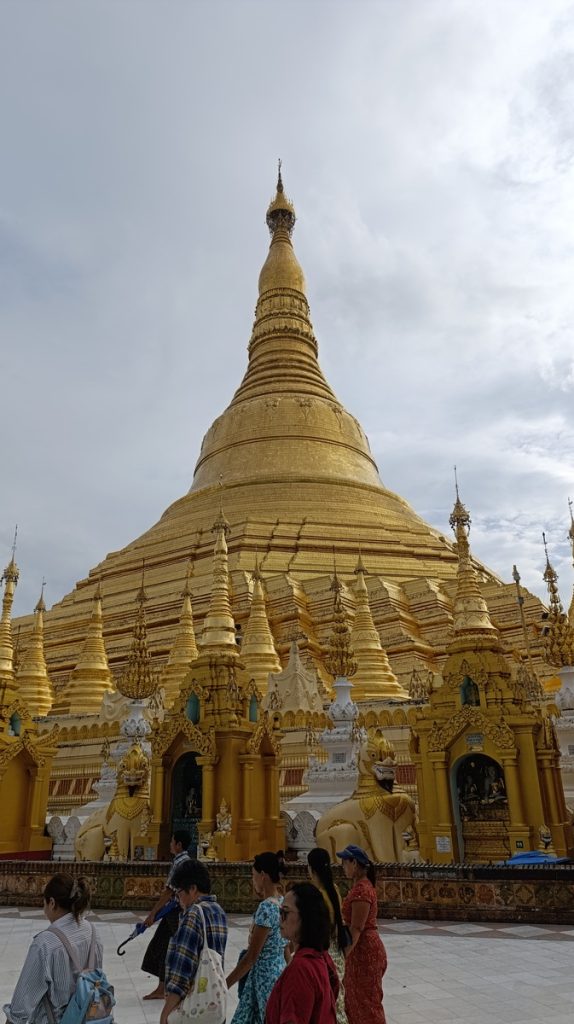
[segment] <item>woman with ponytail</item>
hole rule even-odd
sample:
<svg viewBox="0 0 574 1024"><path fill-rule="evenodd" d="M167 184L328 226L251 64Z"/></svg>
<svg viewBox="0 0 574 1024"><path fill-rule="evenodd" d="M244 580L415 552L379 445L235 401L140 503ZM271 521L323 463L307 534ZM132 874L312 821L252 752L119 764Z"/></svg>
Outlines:
<svg viewBox="0 0 574 1024"><path fill-rule="evenodd" d="M331 930L331 938L329 953L336 967L340 983L339 993L336 1006L336 1014L337 1024L348 1024L344 1003L343 979L345 968L344 950L350 943L350 933L343 923L341 898L338 888L334 882L330 860L327 851L321 848L314 848L309 853L307 857L309 875L312 883L318 888L322 895L329 914Z"/></svg>
<svg viewBox="0 0 574 1024"><path fill-rule="evenodd" d="M83 919L90 903L90 892L86 881L66 873L53 875L44 889L44 913L51 926L37 934L33 939L11 1001L3 1007L9 1024L51 1024L60 1020L75 990L75 979L69 954L56 932L61 932L72 947L80 964L87 965L93 950L93 967L101 969L103 949L94 928Z"/></svg>
<svg viewBox="0 0 574 1024"><path fill-rule="evenodd" d="M282 904L281 880L286 874L284 854L280 853L266 852L259 854L254 858L252 873L254 891L261 901L254 916L250 931L248 949L241 956L237 965L227 979L228 988L241 980L239 1003L230 1024L264 1024L267 1001L274 984L285 966L285 950L286 940L282 938L280 926L280 908Z"/></svg>

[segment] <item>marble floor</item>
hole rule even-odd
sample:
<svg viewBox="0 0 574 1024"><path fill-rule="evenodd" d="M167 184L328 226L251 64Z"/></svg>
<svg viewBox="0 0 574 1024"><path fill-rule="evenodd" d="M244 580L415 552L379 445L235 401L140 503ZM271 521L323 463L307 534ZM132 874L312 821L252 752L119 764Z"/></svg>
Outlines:
<svg viewBox="0 0 574 1024"><path fill-rule="evenodd" d="M379 926L388 952L389 966L384 982L387 1024L531 1024L574 1024L574 927L434 922L385 921ZM116 946L128 936L139 917L127 912L101 911L92 915L104 942L106 971L116 990L117 1001L116 1018L118 1024L156 1024L162 1004L158 1002L143 1002L141 997L153 987L153 981L139 970L146 939L141 937L128 944L125 957L116 956ZM0 1006L9 1000L31 938L45 924L41 910L0 908ZM235 964L239 950L245 946L249 918L231 915L227 965ZM231 993L230 1012L236 1004L235 990Z"/></svg>

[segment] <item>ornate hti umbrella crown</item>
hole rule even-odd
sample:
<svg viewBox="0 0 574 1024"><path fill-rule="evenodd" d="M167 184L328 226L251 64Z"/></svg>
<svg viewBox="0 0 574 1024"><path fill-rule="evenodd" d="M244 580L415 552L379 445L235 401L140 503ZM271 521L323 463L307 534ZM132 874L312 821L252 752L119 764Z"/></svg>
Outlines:
<svg viewBox="0 0 574 1024"><path fill-rule="evenodd" d="M295 210L291 202L284 193L284 189L281 172L282 161L278 160L278 177L275 197L271 202L268 208L266 216L266 222L273 237L278 228L285 229L290 236L292 232L296 221Z"/></svg>
<svg viewBox="0 0 574 1024"><path fill-rule="evenodd" d="M143 700L151 696L157 688L158 684L157 673L153 672L150 653L147 644L147 627L145 611L145 604L147 600L144 583L144 576L145 566L142 566L142 582L136 598L136 602L138 606L134 628L132 644L128 658L128 663L125 671L116 683L117 690L126 697L133 700Z"/></svg>
<svg viewBox="0 0 574 1024"><path fill-rule="evenodd" d="M9 583L15 587L19 579L19 569L15 561L15 557L16 549L18 528L16 524L12 549L12 556L10 561L4 570L1 578L2 582Z"/></svg>
<svg viewBox="0 0 574 1024"><path fill-rule="evenodd" d="M334 595L334 604L333 625L331 635L329 639L329 649L325 659L325 664L328 672L334 679L341 678L351 678L357 670L357 664L354 658L351 643L351 635L342 600L342 585L339 579L335 568L334 574L330 588Z"/></svg>
<svg viewBox="0 0 574 1024"><path fill-rule="evenodd" d="M542 533L546 559L546 563L543 578L547 585L549 596L549 605L545 636L545 653L547 661L552 665L559 667L571 666L574 662L574 632L563 609L557 585L558 576L550 562L545 533Z"/></svg>

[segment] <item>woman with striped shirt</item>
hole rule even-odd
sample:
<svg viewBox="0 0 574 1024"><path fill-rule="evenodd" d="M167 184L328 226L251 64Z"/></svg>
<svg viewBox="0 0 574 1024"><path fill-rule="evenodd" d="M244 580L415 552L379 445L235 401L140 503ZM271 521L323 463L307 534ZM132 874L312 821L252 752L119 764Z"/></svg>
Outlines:
<svg viewBox="0 0 574 1024"><path fill-rule="evenodd" d="M75 980L69 955L56 933L49 928L35 935L29 950L11 1001L3 1007L9 1024L50 1024L52 1017L56 1022L60 1020L75 990ZM55 925L66 937L76 952L79 963L87 965L94 932L93 926L82 919L89 906L89 887L83 878L74 879L70 874L61 873L52 877L44 889L44 912L51 925ZM102 944L95 935L95 967L102 968Z"/></svg>

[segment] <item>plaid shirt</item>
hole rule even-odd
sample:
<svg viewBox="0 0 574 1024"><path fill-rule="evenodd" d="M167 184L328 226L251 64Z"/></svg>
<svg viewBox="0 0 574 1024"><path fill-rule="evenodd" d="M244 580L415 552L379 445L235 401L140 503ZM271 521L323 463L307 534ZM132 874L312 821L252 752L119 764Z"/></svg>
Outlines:
<svg viewBox="0 0 574 1024"><path fill-rule="evenodd" d="M203 929L200 914L195 905L193 904L181 913L178 930L170 940L166 960L165 987L166 992L185 997L190 990L197 971L199 959L203 945ZM227 922L225 913L216 901L215 895L205 895L200 899L205 918L208 946L220 954L223 959L227 938Z"/></svg>

